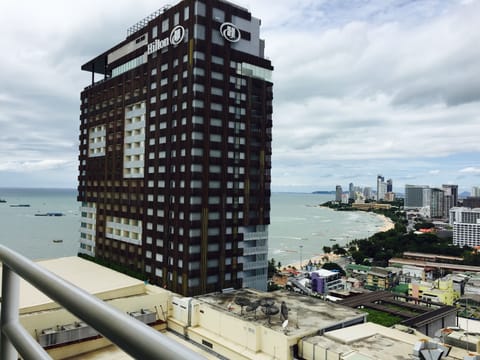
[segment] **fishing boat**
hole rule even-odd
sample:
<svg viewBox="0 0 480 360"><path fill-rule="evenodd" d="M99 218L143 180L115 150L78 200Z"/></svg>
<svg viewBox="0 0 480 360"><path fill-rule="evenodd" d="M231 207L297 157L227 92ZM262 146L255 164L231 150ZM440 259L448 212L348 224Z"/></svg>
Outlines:
<svg viewBox="0 0 480 360"><path fill-rule="evenodd" d="M49 212L45 213L36 213L35 216L64 216L64 214L59 212Z"/></svg>

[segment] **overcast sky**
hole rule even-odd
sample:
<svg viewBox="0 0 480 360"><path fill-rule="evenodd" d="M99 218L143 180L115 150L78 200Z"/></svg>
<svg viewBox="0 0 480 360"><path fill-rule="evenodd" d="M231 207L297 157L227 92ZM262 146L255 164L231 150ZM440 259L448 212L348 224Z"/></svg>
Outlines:
<svg viewBox="0 0 480 360"><path fill-rule="evenodd" d="M394 190L403 192L404 184L424 184L434 186L449 183L458 184L462 192L480 184L480 0L371 0L250 0L236 1L262 20L261 37L266 40L266 55L274 65L274 101L272 187L274 191L334 190L337 184L347 188L350 182L360 186L375 186L377 173L393 180ZM76 187L79 121L79 93L90 82L90 73L80 71L81 65L125 38L127 28L167 3L149 0L130 1L124 0L109 1L19 0L0 3L0 158L0 187Z"/></svg>

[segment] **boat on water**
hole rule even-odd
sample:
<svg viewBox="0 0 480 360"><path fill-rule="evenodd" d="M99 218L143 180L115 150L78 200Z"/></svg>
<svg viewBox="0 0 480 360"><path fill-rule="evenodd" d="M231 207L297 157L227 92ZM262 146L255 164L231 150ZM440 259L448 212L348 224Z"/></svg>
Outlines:
<svg viewBox="0 0 480 360"><path fill-rule="evenodd" d="M30 204L11 204L10 207L30 207Z"/></svg>
<svg viewBox="0 0 480 360"><path fill-rule="evenodd" d="M61 243L64 241L61 239L55 239L51 241L53 241L53 243Z"/></svg>
<svg viewBox="0 0 480 360"><path fill-rule="evenodd" d="M330 241L338 241L335 239L331 238Z"/></svg>
<svg viewBox="0 0 480 360"><path fill-rule="evenodd" d="M64 216L64 214L59 212L49 212L45 213L36 213L35 216Z"/></svg>
<svg viewBox="0 0 480 360"><path fill-rule="evenodd" d="M8 202L4 199L1 199L0 197L0 203L5 203Z"/></svg>

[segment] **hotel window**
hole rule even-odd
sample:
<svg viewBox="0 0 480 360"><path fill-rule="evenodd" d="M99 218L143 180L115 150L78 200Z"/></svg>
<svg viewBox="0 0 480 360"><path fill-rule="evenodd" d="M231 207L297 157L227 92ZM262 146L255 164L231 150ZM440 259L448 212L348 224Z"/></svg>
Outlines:
<svg viewBox="0 0 480 360"><path fill-rule="evenodd" d="M223 96L223 90L219 88L213 87L212 86L211 91L212 95Z"/></svg>
<svg viewBox="0 0 480 360"><path fill-rule="evenodd" d="M211 118L210 121L210 125L212 126L221 127L222 125L222 120L220 119L215 118Z"/></svg>
<svg viewBox="0 0 480 360"><path fill-rule="evenodd" d="M219 189L221 186L219 181L210 181L209 184L209 188L212 189Z"/></svg>
<svg viewBox="0 0 480 360"><path fill-rule="evenodd" d="M151 90L153 90L157 88L157 83L156 82L152 82L151 85Z"/></svg>
<svg viewBox="0 0 480 360"><path fill-rule="evenodd" d="M189 6L185 7L184 12L184 20L188 20L189 18L189 7L187 7ZM205 5L198 2L195 3L196 9L201 5L203 5L204 10L205 12ZM204 14L203 16L205 16Z"/></svg>
<svg viewBox="0 0 480 360"><path fill-rule="evenodd" d="M203 108L204 106L204 102L202 101L204 100L194 99L192 103L193 107L199 108ZM213 104L212 105L213 107Z"/></svg>
<svg viewBox="0 0 480 360"><path fill-rule="evenodd" d="M179 24L179 14L177 11L174 15L174 21L173 19L174 25L175 26Z"/></svg>
<svg viewBox="0 0 480 360"><path fill-rule="evenodd" d="M152 29L152 39L156 38L158 35L158 27L156 26L155 25Z"/></svg>
<svg viewBox="0 0 480 360"><path fill-rule="evenodd" d="M221 158L221 151L219 150L210 150L209 153L210 157Z"/></svg>
<svg viewBox="0 0 480 360"><path fill-rule="evenodd" d="M222 108L222 104L214 103L212 101L211 106L211 110L218 111L222 111L223 107Z"/></svg>
<svg viewBox="0 0 480 360"><path fill-rule="evenodd" d="M224 65L224 59L220 57L216 56L213 56L212 54L212 63L214 63L220 65Z"/></svg>
<svg viewBox="0 0 480 360"><path fill-rule="evenodd" d="M191 171L194 172L201 172L203 171L203 167L202 164L191 164Z"/></svg>
<svg viewBox="0 0 480 360"><path fill-rule="evenodd" d="M169 22L168 18L162 21L162 32L164 32L168 30L169 26Z"/></svg>
<svg viewBox="0 0 480 360"><path fill-rule="evenodd" d="M205 40L205 26L200 24L195 24L194 31L194 38L196 39Z"/></svg>
<svg viewBox="0 0 480 360"><path fill-rule="evenodd" d="M193 91L196 92L204 92L204 85L195 83L193 85Z"/></svg>
<svg viewBox="0 0 480 360"><path fill-rule="evenodd" d="M222 140L222 139L221 135L217 134L210 134L210 141L213 142L221 142Z"/></svg>
<svg viewBox="0 0 480 360"><path fill-rule="evenodd" d="M192 156L203 156L203 149L201 148L192 148L191 153Z"/></svg>
<svg viewBox="0 0 480 360"><path fill-rule="evenodd" d="M225 20L225 15L224 11L216 8L214 8L213 11L213 17L216 21L220 22L224 22Z"/></svg>
<svg viewBox="0 0 480 360"><path fill-rule="evenodd" d="M195 60L196 59L205 60L205 55L204 53L199 51L195 51L193 56Z"/></svg>
<svg viewBox="0 0 480 360"><path fill-rule="evenodd" d="M203 124L203 117L201 116L193 116L192 119L192 123L195 124Z"/></svg>
<svg viewBox="0 0 480 360"><path fill-rule="evenodd" d="M212 71L211 74L211 78L214 79L219 80L223 80L223 74L218 72Z"/></svg>

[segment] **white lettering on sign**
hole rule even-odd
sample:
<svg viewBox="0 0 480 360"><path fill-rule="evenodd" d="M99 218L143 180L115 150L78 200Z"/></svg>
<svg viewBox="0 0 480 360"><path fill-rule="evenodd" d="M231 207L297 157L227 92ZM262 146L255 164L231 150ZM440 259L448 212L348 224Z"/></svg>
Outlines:
<svg viewBox="0 0 480 360"><path fill-rule="evenodd" d="M182 42L185 34L185 30L183 26L179 25L171 30L170 36L163 39L157 39L151 43L147 44L147 54L149 55L158 51L170 45L176 46Z"/></svg>
<svg viewBox="0 0 480 360"><path fill-rule="evenodd" d="M238 27L233 24L229 22L226 22L220 25L220 32L223 37L227 40L231 42L237 42L240 40L241 36L240 29L239 31Z"/></svg>

